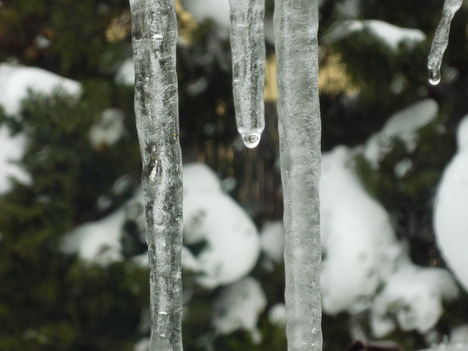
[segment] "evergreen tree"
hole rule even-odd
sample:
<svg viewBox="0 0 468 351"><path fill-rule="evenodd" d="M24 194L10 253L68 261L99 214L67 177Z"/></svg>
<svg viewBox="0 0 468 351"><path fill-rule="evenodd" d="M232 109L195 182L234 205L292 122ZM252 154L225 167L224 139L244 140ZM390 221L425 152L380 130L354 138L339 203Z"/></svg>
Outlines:
<svg viewBox="0 0 468 351"><path fill-rule="evenodd" d="M14 180L10 189L0 197L0 350L133 350L138 341L147 336L148 272L132 259L146 250L138 220L127 220L122 233L122 259L104 265L85 261L76 254L67 254L60 248L65 235L82 224L104 218L129 202L139 187L141 169L133 108L133 87L114 77L131 54L129 5L125 0L40 1L36 0L6 1L0 2L0 61L42 68L82 83L82 93L78 98L60 91L48 96L30 93L18 113L0 112L0 126L13 135L25 135L28 143L19 165L32 177L30 185ZM427 84L426 58L442 9L440 1L348 0L323 0L321 7L319 41L321 45L320 82L324 153L341 144L353 147L365 144L369 137L378 132L395 112L426 98L434 99L439 106L437 117L417 132L417 146L408 150L398 137L390 141L388 151L375 167L359 152L353 162L365 187L389 212L398 238L407 244L411 261L423 267L447 267L436 246L432 222L434 196L443 171L455 151L455 135L457 123L468 112L467 85L466 8L462 8L453 21L451 37L442 72L444 78L438 87ZM214 169L227 186L233 178L236 184L226 189L247 210L259 228L267 221L281 219L282 213L277 141L274 80L267 78L266 127L262 142L257 150L244 150L237 134L232 97L229 43L215 17L200 22L179 5L178 11L181 39L178 48L178 64L182 150L185 162L202 161ZM260 315L258 326L262 339L242 329L227 335L218 335L212 325L213 302L222 292L221 288L207 290L200 286L192 272L184 275L184 287L192 293L184 319L184 342L186 350L284 350L286 343L283 327L270 321L268 312L272 306L283 301L284 273L281 262L272 264L268 270L264 253L251 274L262 284L268 305ZM356 336L356 327L371 336L367 310L359 314L323 315L324 350L345 350ZM347 20L379 20L404 28L418 29L427 35L427 39L414 42L403 40L392 46L369 26L337 36L331 35ZM90 143L90 129L102 122L102 112L110 108L121 110L125 132L115 143ZM468 301L462 288L462 294L447 306L435 329L440 337L465 321ZM385 337L410 350L426 347L429 342L421 333L398 329ZM412 161L405 173L395 173L395 169L404 160ZM274 55L271 43L267 43L268 65L274 68ZM115 191L118 180L124 178L126 186L120 191ZM188 247L194 253L203 249L201 244ZM269 17L272 13L273 1L268 1Z"/></svg>

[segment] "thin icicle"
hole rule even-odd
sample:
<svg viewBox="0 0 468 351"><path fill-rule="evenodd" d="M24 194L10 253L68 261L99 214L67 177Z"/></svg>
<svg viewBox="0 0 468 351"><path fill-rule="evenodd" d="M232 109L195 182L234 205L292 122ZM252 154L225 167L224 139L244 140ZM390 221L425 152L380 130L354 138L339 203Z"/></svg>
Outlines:
<svg viewBox="0 0 468 351"><path fill-rule="evenodd" d="M264 103L263 99L264 83L265 40L264 35L264 24L265 0L230 0L231 22L231 45L232 49L234 98L238 130L246 147L254 148L259 144L265 124L264 119Z"/></svg>
<svg viewBox="0 0 468 351"><path fill-rule="evenodd" d="M182 241L182 199L181 154L179 142L178 107L178 94L176 70L176 55L177 26L174 0L130 0L131 5L133 36L133 49L135 69L135 110L137 127L143 163L143 185L147 226L147 237L150 269L151 351L182 351L181 325L182 307L181 257Z"/></svg>
<svg viewBox="0 0 468 351"><path fill-rule="evenodd" d="M444 53L448 45L449 41L450 28L452 19L463 3L463 0L445 0L442 17L435 34L428 59L429 80L430 84L435 85L439 84L441 77L440 71Z"/></svg>
<svg viewBox="0 0 468 351"><path fill-rule="evenodd" d="M318 192L321 156L320 146L321 126L317 83L318 69L318 44L317 40L318 22L318 0L276 0L274 18L276 51L278 59L278 78L279 98L278 102L280 145L280 155L284 197L285 257L286 286L285 295L287 314L288 351L318 351L322 350L320 272L321 252L319 208L319 196Z"/></svg>

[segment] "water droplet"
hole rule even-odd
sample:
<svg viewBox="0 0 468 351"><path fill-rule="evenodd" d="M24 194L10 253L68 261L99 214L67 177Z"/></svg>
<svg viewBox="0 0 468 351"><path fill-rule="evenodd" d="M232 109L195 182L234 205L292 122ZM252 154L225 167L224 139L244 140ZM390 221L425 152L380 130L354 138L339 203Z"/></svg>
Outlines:
<svg viewBox="0 0 468 351"><path fill-rule="evenodd" d="M429 69L429 83L434 86L439 84L441 80L440 70L436 68L431 68L433 69Z"/></svg>
<svg viewBox="0 0 468 351"><path fill-rule="evenodd" d="M257 132L251 132L247 133L241 133L242 140L244 144L247 148L253 149L253 148L257 147L260 142L261 136L261 134Z"/></svg>

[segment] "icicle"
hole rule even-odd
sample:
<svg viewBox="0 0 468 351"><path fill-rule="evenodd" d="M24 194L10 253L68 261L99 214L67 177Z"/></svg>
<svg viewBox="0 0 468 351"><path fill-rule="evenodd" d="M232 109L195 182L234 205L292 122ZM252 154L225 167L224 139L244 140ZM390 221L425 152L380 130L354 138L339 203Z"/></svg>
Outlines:
<svg viewBox="0 0 468 351"><path fill-rule="evenodd" d="M449 38L451 22L455 14L460 8L464 0L445 0L443 11L442 18L437 28L432 44L428 60L429 80L430 84L435 85L439 84L441 77L440 70L444 54L449 42Z"/></svg>
<svg viewBox="0 0 468 351"><path fill-rule="evenodd" d="M318 71L318 44L317 40L318 22L318 0L276 0L274 20L276 50L278 61L278 78L279 98L278 102L280 145L280 154L284 202L285 248L284 256L285 260L286 284L285 296L287 312L287 334L289 351L318 351L322 350L320 272L321 252L319 206L319 196L318 192L321 156L320 146L321 126L317 83Z"/></svg>
<svg viewBox="0 0 468 351"><path fill-rule="evenodd" d="M237 127L245 146L249 148L254 148L259 144L264 127L264 103L263 98L265 49L264 24L265 0L230 0L231 22L231 40L233 67L233 82Z"/></svg>
<svg viewBox="0 0 468 351"><path fill-rule="evenodd" d="M135 67L135 110L137 127L143 163L143 185L147 226L147 237L150 269L151 351L182 351L181 325L182 301L181 262L182 236L182 177L181 154L179 142L178 107L178 94L176 70L176 51L177 27L174 0L131 0L134 63Z"/></svg>

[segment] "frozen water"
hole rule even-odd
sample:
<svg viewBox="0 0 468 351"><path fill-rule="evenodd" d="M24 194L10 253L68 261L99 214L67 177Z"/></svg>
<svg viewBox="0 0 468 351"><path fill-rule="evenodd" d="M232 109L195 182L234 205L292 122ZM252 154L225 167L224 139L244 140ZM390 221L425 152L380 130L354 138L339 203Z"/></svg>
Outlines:
<svg viewBox="0 0 468 351"><path fill-rule="evenodd" d="M259 143L265 125L264 118L264 101L263 97L264 87L265 44L264 25L264 17L265 7L264 0L230 0L231 26L231 38L233 73L233 88L237 127L245 146L249 148L255 148Z"/></svg>
<svg viewBox="0 0 468 351"><path fill-rule="evenodd" d="M285 259L286 288L285 293L287 316L288 351L318 351L322 350L321 315L322 311L320 286L321 256L320 225L318 188L319 184L321 155L320 146L321 125L317 83L318 71L318 0L278 0L275 4L274 24L275 30L275 43L278 62L278 86L279 94L278 103L280 146L280 157L284 199Z"/></svg>
<svg viewBox="0 0 468 351"><path fill-rule="evenodd" d="M436 85L440 82L441 78L440 70L444 54L449 42L450 27L452 19L463 3L463 0L445 0L441 20L437 28L432 44L427 65L429 72L429 81L431 85Z"/></svg>
<svg viewBox="0 0 468 351"><path fill-rule="evenodd" d="M151 339L150 351L182 351L181 323L182 315L182 290L181 267L182 233L182 169L179 139L178 104L178 90L176 68L177 23L174 0L147 1L143 0L130 0L132 18L133 52L135 71L135 111L138 134L143 163L143 189L145 205L150 276ZM166 310L166 315L158 313Z"/></svg>

